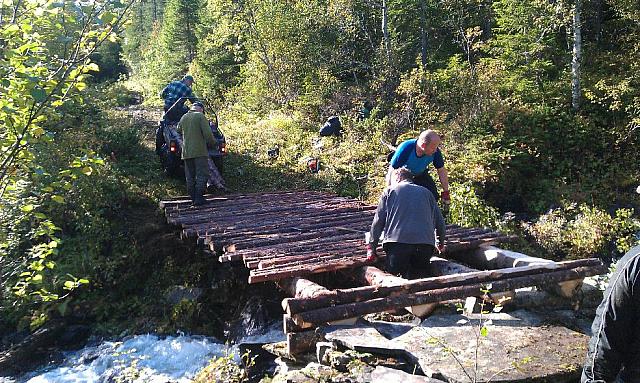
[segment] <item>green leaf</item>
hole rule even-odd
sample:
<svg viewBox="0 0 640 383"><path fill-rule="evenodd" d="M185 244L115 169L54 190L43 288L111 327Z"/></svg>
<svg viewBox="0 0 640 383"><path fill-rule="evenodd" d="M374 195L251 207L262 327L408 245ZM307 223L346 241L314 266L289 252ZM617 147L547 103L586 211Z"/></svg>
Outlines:
<svg viewBox="0 0 640 383"><path fill-rule="evenodd" d="M486 326L482 326L482 328L480 330L480 335L484 337L487 337L488 333L488 330Z"/></svg>
<svg viewBox="0 0 640 383"><path fill-rule="evenodd" d="M42 282L43 277L42 274L35 274L37 275L33 276L32 281L36 283L38 283Z"/></svg>
<svg viewBox="0 0 640 383"><path fill-rule="evenodd" d="M56 202L60 204L64 203L64 199L63 197L58 195L55 195L51 197L54 202Z"/></svg>
<svg viewBox="0 0 640 383"><path fill-rule="evenodd" d="M98 64L94 63L90 63L85 66L85 72L88 71L92 71L96 72L100 70Z"/></svg>
<svg viewBox="0 0 640 383"><path fill-rule="evenodd" d="M26 213L33 211L35 207L31 204L29 204L21 207L20 210Z"/></svg>
<svg viewBox="0 0 640 383"><path fill-rule="evenodd" d="M32 134L34 137L38 137L44 134L45 132L45 130L44 129L40 127L36 127L36 128L32 130Z"/></svg>
<svg viewBox="0 0 640 383"><path fill-rule="evenodd" d="M111 12L105 12L101 15L100 19L105 23L109 24L117 18L116 14L115 14Z"/></svg>
<svg viewBox="0 0 640 383"><path fill-rule="evenodd" d="M34 100L39 103L43 102L47 97L47 96L46 92L42 89L38 87L31 89L30 93Z"/></svg>
<svg viewBox="0 0 640 383"><path fill-rule="evenodd" d="M83 168L82 169L82 173L88 176L90 176L92 173L93 169L91 167L87 166Z"/></svg>
<svg viewBox="0 0 640 383"><path fill-rule="evenodd" d="M70 290L76 287L76 282L72 281L65 281L64 284L64 289Z"/></svg>

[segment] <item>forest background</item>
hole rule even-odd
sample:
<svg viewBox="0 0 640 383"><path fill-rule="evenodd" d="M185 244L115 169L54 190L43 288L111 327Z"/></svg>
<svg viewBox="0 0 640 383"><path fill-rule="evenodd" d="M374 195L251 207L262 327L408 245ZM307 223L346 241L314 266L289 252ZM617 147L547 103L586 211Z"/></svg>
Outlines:
<svg viewBox="0 0 640 383"><path fill-rule="evenodd" d="M130 294L143 283L153 295L162 283L139 279L156 261L144 252L151 246L140 239L151 232L131 211L154 208L161 197L185 193L180 182L162 179L144 124L119 120L112 112L142 98L149 107L161 105L158 93L168 82L188 73L196 77L194 92L216 111L231 151L224 171L230 187L239 192L309 188L323 189L375 203L383 185L388 150L380 141L399 143L432 126L444 137L443 151L450 177L452 200L447 221L463 225L493 227L520 237L513 248L555 260L598 256L607 262L618 257L638 241L640 110L640 2L629 0L388 0L170 0L65 2L2 0L0 10L0 93L0 146L0 275L1 327L39 326L53 316L67 316L69 311L87 311L100 321L137 311L143 317L144 299ZM183 269L164 259L164 276L175 281L177 272L195 285L208 274L192 265ZM341 116L344 135L318 140L318 128L331 115ZM358 119L358 113L365 100L374 105L370 118ZM320 158L321 170L313 175L306 166L309 158ZM114 298L114 289L128 300ZM277 147L277 158L267 153Z"/></svg>

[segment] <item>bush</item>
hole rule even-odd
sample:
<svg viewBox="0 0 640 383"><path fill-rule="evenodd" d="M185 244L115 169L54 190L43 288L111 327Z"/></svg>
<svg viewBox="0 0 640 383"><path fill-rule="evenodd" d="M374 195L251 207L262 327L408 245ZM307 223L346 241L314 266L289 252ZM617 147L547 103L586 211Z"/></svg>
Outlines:
<svg viewBox="0 0 640 383"><path fill-rule="evenodd" d="M497 209L486 204L483 200L478 197L474 188L470 182L460 184L454 183L450 183L450 191L452 199L449 212L449 222L457 224L466 227L496 227L500 218Z"/></svg>
<svg viewBox="0 0 640 383"><path fill-rule="evenodd" d="M612 255L610 249L619 254L626 252L638 241L634 234L640 229L640 222L633 218L633 210L627 209L618 209L613 217L608 213L600 209L583 204L579 205L572 204L565 207L551 210L542 216L534 223L525 225L525 229L542 248L548 252L556 259L575 259L599 256L607 259Z"/></svg>

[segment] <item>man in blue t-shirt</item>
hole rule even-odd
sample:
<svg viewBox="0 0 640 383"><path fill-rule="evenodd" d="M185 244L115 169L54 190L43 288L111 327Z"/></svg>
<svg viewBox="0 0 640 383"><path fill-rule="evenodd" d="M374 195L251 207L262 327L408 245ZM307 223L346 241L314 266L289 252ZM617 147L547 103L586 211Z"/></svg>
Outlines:
<svg viewBox="0 0 640 383"><path fill-rule="evenodd" d="M428 165L432 162L436 170L443 190L440 196L445 204L450 204L450 196L447 171L444 166L444 161L442 154L438 148L441 142L441 137L434 131L429 129L422 132L417 139L407 140L400 144L390 161L390 166L387 175L387 185L390 185L390 176L393 169L397 169L404 166L408 168L414 177L414 183L424 187L431 191L438 202L438 195L437 188L427 169Z"/></svg>

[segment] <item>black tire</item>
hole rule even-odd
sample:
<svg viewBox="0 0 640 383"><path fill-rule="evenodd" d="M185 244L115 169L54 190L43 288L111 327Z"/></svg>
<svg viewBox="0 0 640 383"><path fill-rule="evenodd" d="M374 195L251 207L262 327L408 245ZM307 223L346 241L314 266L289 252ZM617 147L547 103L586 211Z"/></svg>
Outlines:
<svg viewBox="0 0 640 383"><path fill-rule="evenodd" d="M170 177L178 177L180 174L181 161L175 154L170 152L165 144L160 149L159 159L162 171L165 176Z"/></svg>
<svg viewBox="0 0 640 383"><path fill-rule="evenodd" d="M165 143L164 135L163 134L163 130L162 126L159 126L156 130L155 145L155 149L157 154L161 154L160 153L162 147Z"/></svg>

